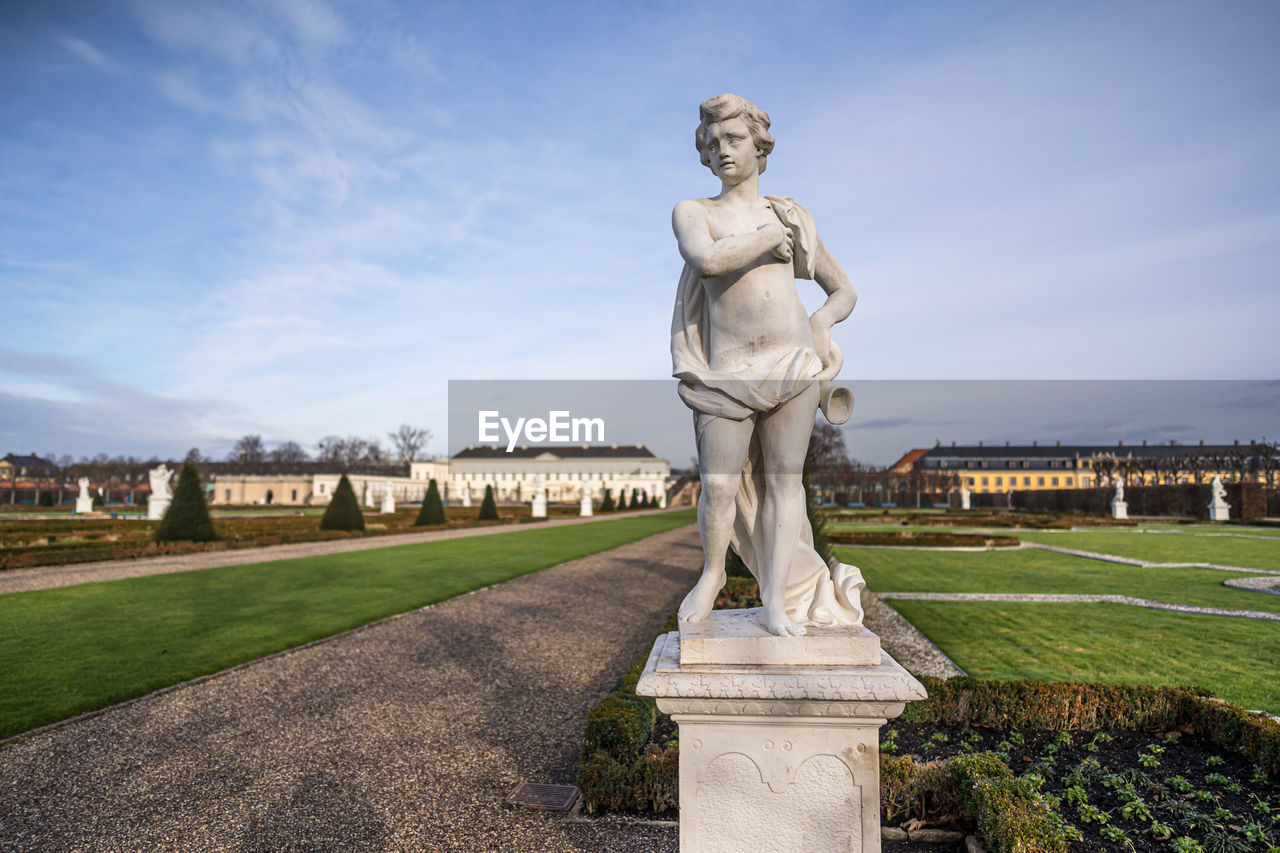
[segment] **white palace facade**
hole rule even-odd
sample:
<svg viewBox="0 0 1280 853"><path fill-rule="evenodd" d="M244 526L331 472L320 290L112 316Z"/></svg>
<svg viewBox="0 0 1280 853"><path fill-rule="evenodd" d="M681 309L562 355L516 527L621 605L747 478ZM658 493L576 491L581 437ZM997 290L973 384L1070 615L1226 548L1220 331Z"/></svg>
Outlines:
<svg viewBox="0 0 1280 853"><path fill-rule="evenodd" d="M568 502L580 500L586 485L590 483L593 499L599 502L607 488L615 499L625 491L629 503L637 489L664 507L670 472L669 462L656 456L642 445L585 445L523 445L509 450L501 446L470 446L454 455L447 463L447 477L441 477L442 462L413 463L410 476L422 483L435 476L446 500L458 500L465 486L475 503L481 499L487 486L493 487L498 503L516 503L532 500L536 478L542 477L549 502Z"/></svg>
<svg viewBox="0 0 1280 853"><path fill-rule="evenodd" d="M607 488L616 500L625 491L629 504L637 488L664 507L670 474L669 461L657 457L642 445L541 445L530 447L470 446L447 460L410 462L408 476L352 472L347 475L362 506L377 507L388 489L397 503L422 501L430 481L435 479L444 501L459 502L464 487L469 489L474 504L482 500L486 486L492 485L498 503L520 503L532 500L535 478L542 476L549 502L578 502L586 485L590 483L594 502L600 503ZM310 471L281 474L215 474L209 487L212 505L274 504L287 506L328 505L341 477L340 471Z"/></svg>

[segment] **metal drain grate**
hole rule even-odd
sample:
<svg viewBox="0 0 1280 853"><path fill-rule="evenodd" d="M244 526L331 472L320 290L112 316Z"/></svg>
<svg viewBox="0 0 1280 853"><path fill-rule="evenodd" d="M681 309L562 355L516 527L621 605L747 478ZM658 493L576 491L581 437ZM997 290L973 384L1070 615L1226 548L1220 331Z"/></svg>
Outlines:
<svg viewBox="0 0 1280 853"><path fill-rule="evenodd" d="M525 782L521 782L507 797L505 803L530 809L566 811L573 807L580 795L579 790L576 786Z"/></svg>

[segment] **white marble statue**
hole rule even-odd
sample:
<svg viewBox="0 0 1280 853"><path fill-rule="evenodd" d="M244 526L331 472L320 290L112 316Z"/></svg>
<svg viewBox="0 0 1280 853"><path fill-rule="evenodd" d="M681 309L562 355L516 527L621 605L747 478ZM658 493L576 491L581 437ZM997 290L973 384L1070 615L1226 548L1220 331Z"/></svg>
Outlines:
<svg viewBox="0 0 1280 853"><path fill-rule="evenodd" d="M91 480L87 477L81 477L76 481L79 488L79 493L76 499L75 510L76 513L87 513L93 511L93 500L89 490Z"/></svg>
<svg viewBox="0 0 1280 853"><path fill-rule="evenodd" d="M593 492L593 488L591 482L585 482L581 488L580 507L580 517L593 517L593 506L592 502Z"/></svg>
<svg viewBox="0 0 1280 853"><path fill-rule="evenodd" d="M961 485L960 493L961 510L971 510L971 492L966 485Z"/></svg>
<svg viewBox="0 0 1280 853"><path fill-rule="evenodd" d="M1127 503L1124 499L1125 495L1125 481L1123 475L1117 479L1115 495L1112 502L1112 514L1114 519L1128 519L1127 507Z"/></svg>
<svg viewBox="0 0 1280 853"><path fill-rule="evenodd" d="M162 464L148 471L150 490L149 500L168 500L173 497L169 487L172 476L172 471Z"/></svg>
<svg viewBox="0 0 1280 853"><path fill-rule="evenodd" d="M534 518L547 518L547 497L545 485L545 478L541 473L534 476L533 489L533 495L531 503L531 516Z"/></svg>
<svg viewBox="0 0 1280 853"><path fill-rule="evenodd" d="M1210 520L1217 521L1224 521L1230 519L1230 506L1226 500L1226 491L1219 474L1215 474L1211 484L1211 500L1208 507Z"/></svg>
<svg viewBox="0 0 1280 853"><path fill-rule="evenodd" d="M395 511L395 501L393 491L393 483L391 479L387 479L384 484L383 492L381 501L380 514L393 514Z"/></svg>
<svg viewBox="0 0 1280 853"><path fill-rule="evenodd" d="M673 227L685 265L679 283L671 334L673 370L682 400L694 411L701 483L698 517L705 558L702 576L679 608L684 623L707 621L725 579L724 558L731 545L760 583L763 604L759 623L773 635L804 635L807 626L861 623L859 571L843 564L828 566L814 549L800 474L823 389L819 380L833 380L843 361L831 338L832 325L848 317L858 298L845 273L820 240L810 213L790 198L759 195L759 179L774 144L767 114L738 95L725 94L702 103L694 142L703 162L722 183L718 195L681 201L673 210ZM825 303L809 317L797 291L796 278L814 279L827 295Z"/></svg>
<svg viewBox="0 0 1280 853"><path fill-rule="evenodd" d="M471 492L468 485L464 485L460 488L459 495L462 507L472 507Z"/></svg>

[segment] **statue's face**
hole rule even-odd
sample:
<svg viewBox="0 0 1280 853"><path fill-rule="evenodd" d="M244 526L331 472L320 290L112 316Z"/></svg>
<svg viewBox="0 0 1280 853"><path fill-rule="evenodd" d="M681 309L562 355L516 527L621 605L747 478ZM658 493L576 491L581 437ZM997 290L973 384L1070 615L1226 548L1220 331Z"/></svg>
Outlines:
<svg viewBox="0 0 1280 853"><path fill-rule="evenodd" d="M737 184L758 173L758 152L748 126L740 116L708 125L704 138L710 167L715 175L727 184Z"/></svg>

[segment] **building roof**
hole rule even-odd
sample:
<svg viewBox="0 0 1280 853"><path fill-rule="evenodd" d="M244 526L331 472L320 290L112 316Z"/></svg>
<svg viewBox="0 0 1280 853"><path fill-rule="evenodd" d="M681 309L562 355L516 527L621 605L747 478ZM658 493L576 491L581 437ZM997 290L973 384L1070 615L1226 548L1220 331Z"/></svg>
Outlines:
<svg viewBox="0 0 1280 853"><path fill-rule="evenodd" d="M897 461L888 466L888 470L893 471L909 471L920 458L929 452L929 448L917 448L909 451Z"/></svg>
<svg viewBox="0 0 1280 853"><path fill-rule="evenodd" d="M55 463L35 455L17 455L9 453L4 456L2 461L8 462L12 464L16 467L42 467L51 468L56 467Z"/></svg>
<svg viewBox="0 0 1280 853"><path fill-rule="evenodd" d="M1081 457L1090 458L1109 455L1117 458L1163 456L1175 454L1205 454L1248 449L1249 445L1205 444L1180 444L1052 445L981 445L951 446L939 445L931 448L917 459L987 459L1028 458L1055 459Z"/></svg>
<svg viewBox="0 0 1280 853"><path fill-rule="evenodd" d="M505 446L494 445L488 446L470 446L451 457L452 460L482 459L511 459L532 460L549 453L557 459L630 459L641 458L656 459L653 453L642 445L555 445L539 444L518 446L508 452Z"/></svg>

